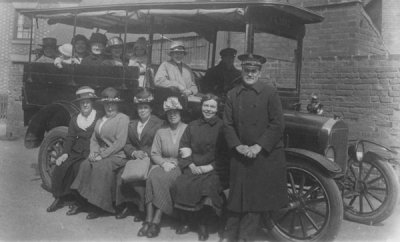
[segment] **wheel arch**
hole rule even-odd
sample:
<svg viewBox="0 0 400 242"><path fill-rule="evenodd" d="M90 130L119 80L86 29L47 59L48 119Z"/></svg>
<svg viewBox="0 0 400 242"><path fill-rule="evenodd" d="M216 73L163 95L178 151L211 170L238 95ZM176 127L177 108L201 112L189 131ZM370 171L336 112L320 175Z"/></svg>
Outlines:
<svg viewBox="0 0 400 242"><path fill-rule="evenodd" d="M25 136L24 140L24 144L26 148L34 148L39 147L42 142L44 138L44 134L55 127L60 126L68 126L71 118L75 114L79 112L78 107L72 103L65 101L60 101L55 103L45 106L38 111L32 118L29 123Z"/></svg>
<svg viewBox="0 0 400 242"><path fill-rule="evenodd" d="M285 148L285 151L286 159L295 158L300 159L311 165L315 166L321 171L325 174L329 176L334 178L338 176L342 175L342 170L339 165L334 162L331 161L325 157L317 153L310 151L302 149L294 148Z"/></svg>

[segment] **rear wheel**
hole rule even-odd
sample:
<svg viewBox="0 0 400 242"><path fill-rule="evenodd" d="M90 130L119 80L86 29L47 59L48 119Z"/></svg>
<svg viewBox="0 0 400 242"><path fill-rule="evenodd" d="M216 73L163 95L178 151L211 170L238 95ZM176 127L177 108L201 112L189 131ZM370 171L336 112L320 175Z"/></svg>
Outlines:
<svg viewBox="0 0 400 242"><path fill-rule="evenodd" d="M267 220L267 225L273 237L280 241L331 241L337 236L343 217L343 205L339 189L333 179L326 176L321 172L310 165L300 160L292 160L288 162L287 170L289 205L285 208L271 214Z"/></svg>
<svg viewBox="0 0 400 242"><path fill-rule="evenodd" d="M350 159L348 163L348 168L344 179L343 194L343 200L345 208L345 218L351 221L367 224L375 224L383 221L391 215L396 205L399 191L398 183L395 172L388 162L381 160L378 156L373 153L367 152L361 162Z"/></svg>
<svg viewBox="0 0 400 242"><path fill-rule="evenodd" d="M39 150L38 158L38 162L40 174L42 181L42 187L50 192L51 189L51 180L53 171L56 164L55 163L56 159L63 153L63 147L66 136L69 128L63 126L61 127L57 127L49 131L42 143Z"/></svg>

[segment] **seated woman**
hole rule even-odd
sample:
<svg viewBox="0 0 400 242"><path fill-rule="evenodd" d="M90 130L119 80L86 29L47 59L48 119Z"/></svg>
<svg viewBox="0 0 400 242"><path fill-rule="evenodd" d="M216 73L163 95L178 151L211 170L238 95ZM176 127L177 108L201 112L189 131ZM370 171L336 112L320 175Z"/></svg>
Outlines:
<svg viewBox="0 0 400 242"><path fill-rule="evenodd" d="M134 102L136 105L138 116L139 118L130 122L128 129L128 137L124 149L127 159L139 160L144 159L150 159L150 154L151 148L156 131L161 127L164 121L152 114L152 103L154 99L152 94L145 89L134 96ZM124 183L121 178L122 168L117 177L116 205L122 207L121 213L117 214L116 218L121 219L127 217L132 212L131 207L131 203L135 204L141 213L144 212L145 202L144 198L146 182L144 180L127 183ZM135 221L140 221L141 217L135 217Z"/></svg>
<svg viewBox="0 0 400 242"><path fill-rule="evenodd" d="M110 58L106 59L102 62L102 65L115 66L123 66L122 56L123 52L123 42L121 38L119 37L113 37L108 40L108 41L106 49L106 54L110 55Z"/></svg>
<svg viewBox="0 0 400 242"><path fill-rule="evenodd" d="M107 42L107 38L104 34L98 33L92 33L92 34L89 41L90 49L90 54L82 59L81 64L86 65L99 65L103 62L105 58L104 53L105 46Z"/></svg>
<svg viewBox="0 0 400 242"><path fill-rule="evenodd" d="M71 41L71 45L72 44L74 48L74 52L75 64L81 64L82 60L89 55L88 50L89 42L87 38L84 35L78 34L76 35L75 35Z"/></svg>
<svg viewBox="0 0 400 242"><path fill-rule="evenodd" d="M89 153L90 139L94 130L95 124L99 116L93 108L93 102L97 97L94 90L87 86L83 86L76 91L77 98L73 101L79 103L80 110L79 114L71 118L69 125L68 132L64 145L64 153L56 159L56 166L54 169L52 179L52 193L55 199L51 206L47 208L47 212L53 212L62 207L64 203L65 198L74 194L70 187L78 172L81 162L88 157ZM74 205L67 213L67 215L72 215L78 212L76 205Z"/></svg>
<svg viewBox="0 0 400 242"><path fill-rule="evenodd" d="M92 205L92 211L87 215L87 219L94 219L99 217L105 212L115 213L113 202L115 195L115 190L116 174L117 170L125 165L126 161L123 149L126 142L128 130L129 117L122 113L118 112L118 103L122 101L117 90L111 87L107 87L101 94L101 102L103 103L106 115L97 121L94 131L90 141L90 153L88 159L82 162L78 174L70 188L75 190Z"/></svg>
<svg viewBox="0 0 400 242"><path fill-rule="evenodd" d="M151 79L153 79L153 70L151 69L147 70L147 42L145 38L144 37L140 37L133 46L132 55L130 56L128 66L135 66L139 68L140 73L138 81L139 83L139 87L147 87L151 84L149 83L144 83L146 72L149 71L148 75L151 75Z"/></svg>
<svg viewBox="0 0 400 242"><path fill-rule="evenodd" d="M149 173L146 183L146 191L145 195L146 203L146 219L138 233L139 237L147 236L149 238L158 236L160 229L160 223L163 214L171 215L173 212L173 206L170 194L170 187L181 173L177 165L179 143L182 135L187 125L181 122L181 115L182 107L177 97L170 97L162 104L167 116L168 125L164 126L157 131L153 143L151 151L151 157L156 165Z"/></svg>
<svg viewBox="0 0 400 242"><path fill-rule="evenodd" d="M220 184L219 178L215 170L216 162L220 162L222 158L217 156L224 147L224 140L222 132L223 128L223 121L216 116L218 109L218 97L212 94L208 94L203 97L201 102L202 118L194 121L189 124L182 137L180 143L180 152L181 158L178 159L178 165L182 172L182 175L178 177L172 187L171 192L175 206L178 210L183 224L176 231L177 234L183 234L189 231L189 225L198 224L198 240L203 241L207 240L209 236L206 221L213 215L210 207L214 209L217 215L220 215L223 200L222 195L222 187Z"/></svg>

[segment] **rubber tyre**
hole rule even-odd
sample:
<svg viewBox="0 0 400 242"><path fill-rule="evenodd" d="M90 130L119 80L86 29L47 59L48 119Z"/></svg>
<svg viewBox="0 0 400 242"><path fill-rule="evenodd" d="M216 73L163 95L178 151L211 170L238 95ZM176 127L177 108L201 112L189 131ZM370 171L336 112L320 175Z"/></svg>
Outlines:
<svg viewBox="0 0 400 242"><path fill-rule="evenodd" d="M361 212L359 202L359 198L355 200L353 204L357 205L358 209L354 210L352 206L349 206L350 203L344 200L345 207L345 211L344 215L345 219L356 222L371 225L379 223L387 219L393 212L396 206L398 197L399 190L399 186L398 179L395 172L393 168L387 161L383 160L375 154L368 151L364 156L363 160L364 166L376 167L372 169L377 171L383 179L378 179L385 183L385 192L384 196L383 201L375 210L369 207L371 211ZM354 180L354 175L351 174L350 169L353 160L348 161L348 172L346 178L349 179L349 174ZM372 203L375 199L369 195L370 202ZM368 179L371 175L365 180L371 181L374 179ZM368 203L362 206L369 206ZM377 184L375 182L371 184ZM346 196L343 194L343 198ZM376 203L379 200L375 200Z"/></svg>
<svg viewBox="0 0 400 242"><path fill-rule="evenodd" d="M297 177L302 176L306 177L304 182L298 182L302 179L293 179L298 194L304 194L305 191L299 192L301 185L299 184L303 183L303 187L310 187L310 191L314 184L318 189L319 195L310 196L308 201L305 194L303 198L302 197L304 204L310 201L310 204L304 206L305 207L300 206L296 208L289 208L268 216L266 220L266 225L271 235L278 241L333 241L336 237L339 231L343 218L343 205L340 192L334 180L315 168L307 162L293 158L291 160L288 156L287 175L288 173L288 190L291 204L298 202L301 203L300 199L296 200L290 193L291 189L290 174ZM276 218L276 214L280 213L279 218L288 217L293 215L292 220L295 220L296 216L300 227L303 228L303 224L308 225L303 221L307 221L306 212L310 217L311 211L304 208L310 206L312 199L317 200L323 200L324 208L324 216L320 216L320 227L310 229L312 224L309 219L308 222L309 226L305 226L307 230L304 235L304 231L297 232L295 231L291 233L290 229L284 229L284 219L281 220ZM313 214L312 220L316 218L316 214ZM321 194L323 198L318 198ZM302 211L307 211L302 214L301 215ZM311 209L317 210L315 207ZM289 225L294 228L294 225Z"/></svg>
<svg viewBox="0 0 400 242"><path fill-rule="evenodd" d="M68 128L64 126L60 126L52 129L48 132L43 141L40 147L38 157L38 165L40 174L42 181L42 186L45 190L50 191L51 189L51 180L52 174L55 164L55 159L62 154L63 144L65 140L68 130Z"/></svg>

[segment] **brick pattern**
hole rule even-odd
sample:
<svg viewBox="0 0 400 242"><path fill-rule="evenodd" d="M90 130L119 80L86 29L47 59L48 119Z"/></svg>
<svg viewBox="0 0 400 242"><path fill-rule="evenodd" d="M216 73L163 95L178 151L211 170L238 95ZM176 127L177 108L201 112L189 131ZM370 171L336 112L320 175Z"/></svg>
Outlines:
<svg viewBox="0 0 400 242"><path fill-rule="evenodd" d="M391 146L399 146L400 142L400 55L372 55L370 56L326 57L306 59L303 65L301 96L302 108L305 109L312 93L317 94L324 106L326 116L331 117L335 114L342 116L348 124L350 128L350 138L362 138L376 141Z"/></svg>

